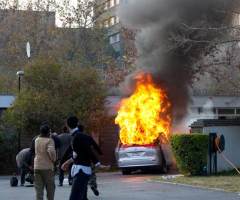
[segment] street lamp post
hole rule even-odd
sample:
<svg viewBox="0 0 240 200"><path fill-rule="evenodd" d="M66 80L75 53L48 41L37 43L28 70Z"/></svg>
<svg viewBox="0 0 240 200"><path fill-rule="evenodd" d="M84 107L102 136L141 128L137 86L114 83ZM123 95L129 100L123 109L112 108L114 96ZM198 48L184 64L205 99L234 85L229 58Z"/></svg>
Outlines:
<svg viewBox="0 0 240 200"><path fill-rule="evenodd" d="M21 87L21 78L24 74L24 71L19 71L15 74L18 76L18 91L20 95ZM18 153L21 149L21 127L18 131Z"/></svg>
<svg viewBox="0 0 240 200"><path fill-rule="evenodd" d="M24 71L19 71L15 74L18 76L18 91L20 94L21 88L21 78L24 74Z"/></svg>
<svg viewBox="0 0 240 200"><path fill-rule="evenodd" d="M24 75L24 71L22 69L21 71L17 71L16 76L17 74L18 80L18 92L20 96L21 88L21 77L25 76ZM18 153L21 149L21 138L22 126L21 124L21 128L18 131ZM26 44L26 53L29 60L31 56L31 49L30 44L28 41ZM22 123L22 120L21 121Z"/></svg>

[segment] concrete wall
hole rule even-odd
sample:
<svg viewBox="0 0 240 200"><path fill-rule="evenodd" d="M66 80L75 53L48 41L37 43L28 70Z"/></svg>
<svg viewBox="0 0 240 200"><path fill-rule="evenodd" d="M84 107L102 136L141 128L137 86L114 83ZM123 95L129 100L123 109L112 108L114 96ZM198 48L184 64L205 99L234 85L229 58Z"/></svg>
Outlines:
<svg viewBox="0 0 240 200"><path fill-rule="evenodd" d="M215 126L211 127L206 127L203 129L203 133L208 133L206 134L213 132L217 133L219 135L224 135L225 139L225 151L223 152L225 156L239 168L240 166L240 153L239 155L240 147L240 126ZM222 157L218 152L218 161L217 159L218 165L218 171L225 171L233 169Z"/></svg>

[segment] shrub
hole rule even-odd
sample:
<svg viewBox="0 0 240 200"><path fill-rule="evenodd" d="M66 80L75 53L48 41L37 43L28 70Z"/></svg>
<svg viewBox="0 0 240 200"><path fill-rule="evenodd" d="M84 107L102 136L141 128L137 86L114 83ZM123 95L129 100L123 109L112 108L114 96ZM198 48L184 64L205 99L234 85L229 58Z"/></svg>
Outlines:
<svg viewBox="0 0 240 200"><path fill-rule="evenodd" d="M16 134L11 130L7 131L0 130L0 174L8 174L14 172L15 172L16 161L15 161L17 142Z"/></svg>
<svg viewBox="0 0 240 200"><path fill-rule="evenodd" d="M177 165L181 173L185 174L196 175L202 175L204 171L204 169L207 165L208 142L208 135L198 134L193 134L189 135L185 134L183 135L174 135L171 139L171 143L172 147L177 163Z"/></svg>
<svg viewBox="0 0 240 200"><path fill-rule="evenodd" d="M55 63L50 60L43 61L39 60L32 63L25 71L21 93L17 95L16 99L12 107L5 112L3 116L5 120L4 122L9 124L16 129L21 129L25 136L32 137L38 134L39 126L43 121L48 121L53 129L58 132L64 124L64 120L71 115L76 115L85 126L89 132L99 130L102 126L105 115L105 102L107 90L97 70L93 68L80 68L63 66Z"/></svg>

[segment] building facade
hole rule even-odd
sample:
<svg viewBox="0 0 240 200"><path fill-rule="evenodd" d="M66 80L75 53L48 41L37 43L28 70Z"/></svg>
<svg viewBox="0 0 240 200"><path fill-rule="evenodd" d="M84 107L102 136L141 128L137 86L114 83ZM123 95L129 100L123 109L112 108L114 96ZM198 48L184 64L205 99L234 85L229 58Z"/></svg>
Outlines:
<svg viewBox="0 0 240 200"><path fill-rule="evenodd" d="M240 96L194 96L193 95L189 113L192 118L201 119L229 119L240 118Z"/></svg>
<svg viewBox="0 0 240 200"><path fill-rule="evenodd" d="M112 46L115 52L116 58L118 62L119 65L125 67L130 64L134 63L135 57L136 57L135 38L135 31L131 30L128 29L123 26L118 16L117 15L117 11L120 5L123 4L127 4L128 0L97 0L96 2L96 6L94 10L95 22L96 26L103 28L107 30L107 35L109 44Z"/></svg>

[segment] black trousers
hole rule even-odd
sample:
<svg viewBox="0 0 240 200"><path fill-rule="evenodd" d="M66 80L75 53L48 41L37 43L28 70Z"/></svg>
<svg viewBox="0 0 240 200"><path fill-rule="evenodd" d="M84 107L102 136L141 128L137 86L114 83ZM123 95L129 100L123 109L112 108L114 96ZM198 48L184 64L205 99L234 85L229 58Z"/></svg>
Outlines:
<svg viewBox="0 0 240 200"><path fill-rule="evenodd" d="M95 170L96 169L92 168L92 174L89 179L88 185L93 189L97 190L97 179L96 175Z"/></svg>
<svg viewBox="0 0 240 200"><path fill-rule="evenodd" d="M25 167L24 166L20 168L19 169L20 175L21 179L20 177L21 180L20 181L22 186L25 182L25 180L26 174L27 174L29 170Z"/></svg>
<svg viewBox="0 0 240 200"><path fill-rule="evenodd" d="M90 176L86 174L81 170L80 170L78 174L73 177L73 182L70 196L69 200L87 200L87 190L89 178Z"/></svg>

